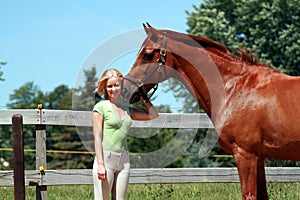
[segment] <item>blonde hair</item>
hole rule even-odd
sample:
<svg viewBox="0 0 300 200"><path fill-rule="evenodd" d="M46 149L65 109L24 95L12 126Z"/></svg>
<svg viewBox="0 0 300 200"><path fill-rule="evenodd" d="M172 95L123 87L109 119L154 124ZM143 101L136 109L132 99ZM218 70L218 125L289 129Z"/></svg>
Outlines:
<svg viewBox="0 0 300 200"><path fill-rule="evenodd" d="M105 99L108 99L108 96L106 88L107 83L108 79L112 78L113 77L117 77L122 78L123 76L123 75L119 70L112 68L114 69L109 69L104 71L99 81L97 82L98 86L96 90L96 92L100 94L101 95L103 95Z"/></svg>

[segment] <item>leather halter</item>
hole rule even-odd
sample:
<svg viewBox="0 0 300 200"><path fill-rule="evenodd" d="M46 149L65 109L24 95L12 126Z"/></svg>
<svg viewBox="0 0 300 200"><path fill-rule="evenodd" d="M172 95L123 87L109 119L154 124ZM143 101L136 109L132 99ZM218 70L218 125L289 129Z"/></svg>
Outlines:
<svg viewBox="0 0 300 200"><path fill-rule="evenodd" d="M145 86L145 82L156 70L159 74L160 73L162 72L161 67L163 65L165 65L166 59L166 51L167 41L166 32L164 32L163 35L162 43L160 51L160 57L161 58L157 59L155 67L154 67L141 79L136 79L132 77L125 76L123 79L127 80L137 87L140 95L142 96L144 100L149 101L149 100L153 95L157 89L158 87L158 83L157 83L152 87L153 91L148 97L148 95Z"/></svg>

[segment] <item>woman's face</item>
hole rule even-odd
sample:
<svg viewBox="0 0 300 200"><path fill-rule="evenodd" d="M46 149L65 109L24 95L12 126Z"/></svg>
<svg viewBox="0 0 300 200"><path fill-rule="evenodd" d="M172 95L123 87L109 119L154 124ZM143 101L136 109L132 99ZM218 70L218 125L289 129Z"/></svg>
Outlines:
<svg viewBox="0 0 300 200"><path fill-rule="evenodd" d="M106 88L108 96L108 97L110 100L114 99L118 99L120 95L121 91L120 78L118 77L112 76L114 77L109 78L107 81Z"/></svg>

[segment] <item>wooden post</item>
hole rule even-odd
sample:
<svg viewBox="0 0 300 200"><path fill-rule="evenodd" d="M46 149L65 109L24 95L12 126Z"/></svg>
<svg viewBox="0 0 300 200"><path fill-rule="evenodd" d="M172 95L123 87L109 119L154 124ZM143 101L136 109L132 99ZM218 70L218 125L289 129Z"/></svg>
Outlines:
<svg viewBox="0 0 300 200"><path fill-rule="evenodd" d="M47 166L46 161L46 126L44 125L36 125L36 168L38 171L41 165L45 171ZM47 200L47 186L42 183L41 184L43 185L40 185L36 186L36 199L39 200ZM44 176L42 173L41 176Z"/></svg>
<svg viewBox="0 0 300 200"><path fill-rule="evenodd" d="M18 114L16 114L12 116L12 130L13 156L13 160L14 180L14 199L17 200L25 200L25 182L24 161L24 149L23 128L23 119L22 115Z"/></svg>

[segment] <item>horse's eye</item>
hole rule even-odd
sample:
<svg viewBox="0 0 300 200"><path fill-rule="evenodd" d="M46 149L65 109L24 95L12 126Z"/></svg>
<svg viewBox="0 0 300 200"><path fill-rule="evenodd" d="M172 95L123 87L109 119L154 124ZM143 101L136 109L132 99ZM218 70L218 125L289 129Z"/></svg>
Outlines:
<svg viewBox="0 0 300 200"><path fill-rule="evenodd" d="M153 58L153 54L151 53L144 53L143 58L145 60L152 60Z"/></svg>

